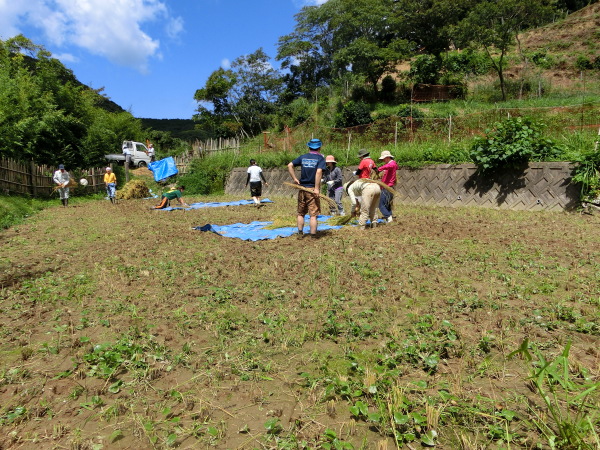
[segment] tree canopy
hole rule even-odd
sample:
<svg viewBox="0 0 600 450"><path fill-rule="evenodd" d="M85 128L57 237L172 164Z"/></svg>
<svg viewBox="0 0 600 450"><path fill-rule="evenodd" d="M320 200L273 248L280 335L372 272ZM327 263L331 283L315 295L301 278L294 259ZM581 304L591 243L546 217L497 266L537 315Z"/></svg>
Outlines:
<svg viewBox="0 0 600 450"><path fill-rule="evenodd" d="M125 139L142 138L141 122L123 110L112 112L104 108L109 104L112 111L121 109L97 91L88 88L79 83L71 72L42 47L21 36L0 42L0 155L20 160L32 160L40 164L56 165L60 163L67 164L71 167L87 167L104 163L104 154L120 149L120 142Z"/></svg>

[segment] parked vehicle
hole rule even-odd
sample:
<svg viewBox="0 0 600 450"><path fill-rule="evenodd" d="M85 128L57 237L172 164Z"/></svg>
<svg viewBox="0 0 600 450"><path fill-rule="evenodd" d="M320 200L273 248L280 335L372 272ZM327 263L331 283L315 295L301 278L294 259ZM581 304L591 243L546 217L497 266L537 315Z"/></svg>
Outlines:
<svg viewBox="0 0 600 450"><path fill-rule="evenodd" d="M146 146L142 143L133 141L123 141L122 149L126 146L129 150L131 154L131 165L135 167L146 167L151 162L151 158L148 154L148 150ZM105 155L105 159L110 163L125 164L125 155L122 153L119 154L111 154Z"/></svg>

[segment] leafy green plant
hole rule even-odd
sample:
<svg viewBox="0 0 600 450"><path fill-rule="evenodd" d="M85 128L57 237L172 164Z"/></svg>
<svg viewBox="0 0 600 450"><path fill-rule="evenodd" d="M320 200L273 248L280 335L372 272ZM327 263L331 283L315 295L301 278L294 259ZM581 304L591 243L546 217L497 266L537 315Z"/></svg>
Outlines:
<svg viewBox="0 0 600 450"><path fill-rule="evenodd" d="M503 169L518 168L531 161L547 160L560 153L558 146L552 141L542 136L543 124L539 123L528 117L516 117L507 119L500 123L496 123L494 130L488 130L484 138L476 137L471 149L470 157L482 172L495 172Z"/></svg>
<svg viewBox="0 0 600 450"><path fill-rule="evenodd" d="M572 182L581 185L580 195L580 199L582 202L589 201L593 201L600 196L600 152L594 149L594 150L581 153L578 157L574 158L575 167L572 173Z"/></svg>
<svg viewBox="0 0 600 450"><path fill-rule="evenodd" d="M336 127L349 127L371 123L373 120L370 113L369 105L363 102L357 101L348 101L341 109L336 118Z"/></svg>
<svg viewBox="0 0 600 450"><path fill-rule="evenodd" d="M561 354L553 360L548 360L525 339L519 348L510 354L509 358L519 354L531 364L529 381L539 396L549 416L539 414L536 408L531 408L534 423L546 438L551 448L595 449L600 442L597 432L599 420L600 402L598 395L600 388L600 382L594 382L587 376L581 377L571 373L571 366L569 362L570 340L566 345Z"/></svg>

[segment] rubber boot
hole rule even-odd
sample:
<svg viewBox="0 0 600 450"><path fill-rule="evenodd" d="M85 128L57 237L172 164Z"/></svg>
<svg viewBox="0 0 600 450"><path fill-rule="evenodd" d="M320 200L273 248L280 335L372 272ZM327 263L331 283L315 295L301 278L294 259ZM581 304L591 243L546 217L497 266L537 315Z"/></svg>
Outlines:
<svg viewBox="0 0 600 450"><path fill-rule="evenodd" d="M66 198L65 200L64 198L65 203L65 207L68 207L68 198Z"/></svg>
<svg viewBox="0 0 600 450"><path fill-rule="evenodd" d="M61 201L64 208L66 205L66 199L61 199Z"/></svg>

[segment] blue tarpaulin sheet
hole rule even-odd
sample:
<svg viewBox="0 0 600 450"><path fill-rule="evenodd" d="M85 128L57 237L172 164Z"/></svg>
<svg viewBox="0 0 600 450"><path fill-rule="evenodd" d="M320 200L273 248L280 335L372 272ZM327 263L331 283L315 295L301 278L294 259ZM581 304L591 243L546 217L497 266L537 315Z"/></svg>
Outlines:
<svg viewBox="0 0 600 450"><path fill-rule="evenodd" d="M280 237L288 237L297 233L297 226L272 229L265 229L265 227L274 223L270 221L256 221L248 224L239 223L230 225L215 225L209 224L193 228L196 230L215 233L225 237L236 238L249 241L253 241L273 239ZM318 220L320 223L318 227L319 231L326 230L339 229L343 226L335 226L323 223L332 216L319 215ZM306 215L305 222L304 233L309 233L309 228L308 223L309 217Z"/></svg>
<svg viewBox="0 0 600 450"><path fill-rule="evenodd" d="M149 170L153 172L154 176L154 180L157 182L164 180L169 177L177 174L178 170L176 166L175 161L172 157L168 157L161 160L153 162L148 165Z"/></svg>
<svg viewBox="0 0 600 450"><path fill-rule="evenodd" d="M240 201L222 202L203 202L193 203L188 206L190 207L168 207L158 210L161 211L184 210L191 210L210 207L236 206L243 205L247 205L254 204L254 200L238 200ZM266 198L261 200L261 203L274 203L270 199Z"/></svg>

